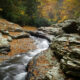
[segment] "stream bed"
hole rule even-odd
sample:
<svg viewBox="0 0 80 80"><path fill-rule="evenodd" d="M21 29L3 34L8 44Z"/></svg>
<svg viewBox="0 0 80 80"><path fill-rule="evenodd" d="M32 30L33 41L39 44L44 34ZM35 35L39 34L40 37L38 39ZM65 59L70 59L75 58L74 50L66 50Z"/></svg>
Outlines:
<svg viewBox="0 0 80 80"><path fill-rule="evenodd" d="M11 59L8 60L3 62L4 63L0 64L0 80L25 80L25 78L27 75L26 69L27 65L32 58L34 58L34 56L35 56L43 51L48 49L49 45L49 42L45 39L40 38L31 36L31 38L35 41L34 44L38 47L34 50L32 50L28 52L17 55Z"/></svg>

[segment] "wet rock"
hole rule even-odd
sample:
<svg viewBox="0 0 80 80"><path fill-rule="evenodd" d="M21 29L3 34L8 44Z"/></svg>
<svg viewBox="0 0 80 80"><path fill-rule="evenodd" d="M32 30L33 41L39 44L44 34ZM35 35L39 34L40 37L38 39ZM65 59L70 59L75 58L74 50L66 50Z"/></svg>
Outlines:
<svg viewBox="0 0 80 80"><path fill-rule="evenodd" d="M9 42L7 40L7 39L2 37L2 36L0 36L0 53L7 54L10 51L10 45L9 45ZM0 34L1 35L1 34Z"/></svg>
<svg viewBox="0 0 80 80"><path fill-rule="evenodd" d="M29 31L28 33L32 36L39 37L45 39L47 39L50 43L53 39L54 38L56 37L54 36L53 36L43 32L44 31L34 31L36 32Z"/></svg>

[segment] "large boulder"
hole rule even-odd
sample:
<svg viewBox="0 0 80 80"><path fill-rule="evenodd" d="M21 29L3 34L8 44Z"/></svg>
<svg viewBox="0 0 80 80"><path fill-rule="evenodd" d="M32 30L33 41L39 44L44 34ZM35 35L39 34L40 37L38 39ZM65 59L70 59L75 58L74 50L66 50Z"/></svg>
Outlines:
<svg viewBox="0 0 80 80"><path fill-rule="evenodd" d="M79 35L71 34L72 35L68 34L66 35L60 36L56 38L53 42L51 46L51 48L53 52L57 57L60 61L62 70L67 74L70 75L77 77L80 77L80 36Z"/></svg>
<svg viewBox="0 0 80 80"><path fill-rule="evenodd" d="M70 19L66 20L63 22L55 24L52 25L52 27L60 28L66 33L79 33L80 35L80 18L76 19L78 20L74 19Z"/></svg>
<svg viewBox="0 0 80 80"><path fill-rule="evenodd" d="M67 33L77 33L78 31L78 22L75 21L77 20L66 20L66 22L65 20L63 24L62 22L62 26L63 28L62 29Z"/></svg>
<svg viewBox="0 0 80 80"><path fill-rule="evenodd" d="M58 27L61 27L64 32L69 33L78 33L79 31L79 22L77 20L71 19L69 20L65 20L64 22L60 23L57 24Z"/></svg>
<svg viewBox="0 0 80 80"><path fill-rule="evenodd" d="M9 43L6 38L4 38L3 39L2 34L0 34L0 53L6 54L10 51L10 47Z"/></svg>

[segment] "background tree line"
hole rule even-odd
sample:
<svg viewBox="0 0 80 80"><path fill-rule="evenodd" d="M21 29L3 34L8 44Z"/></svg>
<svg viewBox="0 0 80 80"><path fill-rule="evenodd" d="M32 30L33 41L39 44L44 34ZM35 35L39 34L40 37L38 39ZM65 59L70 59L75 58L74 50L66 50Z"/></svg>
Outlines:
<svg viewBox="0 0 80 80"><path fill-rule="evenodd" d="M65 19L72 18L76 18L80 16L80 0L0 0L0 17L7 19L10 21L17 23L21 25L25 25L40 26L48 26L52 24L53 23L57 22L61 22L65 20Z"/></svg>
<svg viewBox="0 0 80 80"><path fill-rule="evenodd" d="M10 21L17 23L21 25L25 25L40 26L45 26L50 25L50 24L47 19L44 18L40 16L39 15L38 5L40 5L40 2L37 0L0 0L0 15L1 17L9 20Z"/></svg>
<svg viewBox="0 0 80 80"><path fill-rule="evenodd" d="M50 21L54 23L57 22L61 22L67 19L72 18L78 18L80 15L80 0L40 0L41 4L39 8L40 8L41 12L41 16L45 17Z"/></svg>

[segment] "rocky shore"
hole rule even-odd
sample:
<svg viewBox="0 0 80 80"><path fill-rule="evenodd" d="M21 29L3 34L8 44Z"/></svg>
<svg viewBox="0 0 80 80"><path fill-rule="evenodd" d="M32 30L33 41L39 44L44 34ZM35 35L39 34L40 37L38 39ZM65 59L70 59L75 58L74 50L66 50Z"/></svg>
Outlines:
<svg viewBox="0 0 80 80"><path fill-rule="evenodd" d="M15 24L4 19L0 19L0 62L4 62L3 61L8 59L16 55L17 54L23 53L29 51L30 50L34 50L36 47L36 45L34 45L34 42L30 37L29 33L26 32L31 30L29 29L31 28L27 28L23 27L23 29L20 25L16 24ZM35 28L30 29L34 31L37 30L36 28L34 29Z"/></svg>
<svg viewBox="0 0 80 80"><path fill-rule="evenodd" d="M48 40L49 42L50 40L50 49L47 49L49 50L43 52L39 55L34 57L35 58L31 60L28 65L27 69L28 73L27 78L26 80L80 80L80 18L76 20L71 19L69 20L65 20L65 21L61 23L53 24L52 26L46 27L42 27L37 30L39 31L33 32L30 33L38 37L39 36Z"/></svg>
<svg viewBox="0 0 80 80"><path fill-rule="evenodd" d="M18 25L4 20L0 20L0 56L3 55L13 56L19 53L23 53L29 51L27 50L32 50L36 48L36 47L33 43L35 42L29 38L31 35L37 37L45 39L49 41L50 45L49 49L45 51L44 51L37 55L29 62L27 67L26 68L26 72L28 72L26 78L26 80L80 80L80 18L76 19L78 20L71 19L63 21L65 22L54 24L48 27L41 27L36 30L31 31L26 29L27 28L23 28Z"/></svg>

